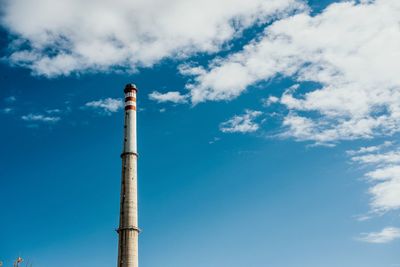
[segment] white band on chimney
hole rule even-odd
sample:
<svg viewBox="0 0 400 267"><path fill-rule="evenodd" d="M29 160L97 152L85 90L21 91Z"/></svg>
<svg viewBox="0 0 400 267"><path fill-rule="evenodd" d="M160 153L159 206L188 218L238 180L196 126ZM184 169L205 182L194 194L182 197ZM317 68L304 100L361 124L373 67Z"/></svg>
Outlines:
<svg viewBox="0 0 400 267"><path fill-rule="evenodd" d="M132 92L128 92L124 95L127 97L136 97L136 92L134 91L130 91Z"/></svg>
<svg viewBox="0 0 400 267"><path fill-rule="evenodd" d="M127 101L126 103L125 101L125 106L136 106L136 102L134 101Z"/></svg>

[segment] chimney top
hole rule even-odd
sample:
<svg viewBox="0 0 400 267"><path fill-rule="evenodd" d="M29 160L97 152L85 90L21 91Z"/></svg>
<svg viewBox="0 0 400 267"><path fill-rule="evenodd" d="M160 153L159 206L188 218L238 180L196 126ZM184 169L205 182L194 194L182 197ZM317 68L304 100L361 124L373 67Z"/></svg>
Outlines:
<svg viewBox="0 0 400 267"><path fill-rule="evenodd" d="M124 91L125 93L135 91L137 92L137 88L136 85L131 83L132 84L127 84L125 87Z"/></svg>

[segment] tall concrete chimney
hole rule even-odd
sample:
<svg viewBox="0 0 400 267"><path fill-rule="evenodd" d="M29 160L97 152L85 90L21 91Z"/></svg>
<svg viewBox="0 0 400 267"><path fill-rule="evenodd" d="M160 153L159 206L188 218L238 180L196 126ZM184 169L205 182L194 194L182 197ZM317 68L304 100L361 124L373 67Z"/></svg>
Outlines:
<svg viewBox="0 0 400 267"><path fill-rule="evenodd" d="M118 259L118 267L138 267L138 240L139 230L138 226L137 197L137 158L136 115L136 101L137 89L134 84L127 84L124 91L125 95L124 133L123 151L121 155L122 161L122 175L120 203L120 218L119 227L117 231L119 236Z"/></svg>

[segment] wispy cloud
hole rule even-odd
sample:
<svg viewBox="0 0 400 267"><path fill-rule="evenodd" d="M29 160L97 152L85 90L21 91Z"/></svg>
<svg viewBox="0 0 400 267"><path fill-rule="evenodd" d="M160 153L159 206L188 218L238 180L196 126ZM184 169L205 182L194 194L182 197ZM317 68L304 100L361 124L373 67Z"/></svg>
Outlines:
<svg viewBox="0 0 400 267"><path fill-rule="evenodd" d="M400 165L392 166L394 165L388 165L367 173L366 176L370 178L373 184L374 185L370 187L369 192L372 195L371 206L374 211L383 213L388 211L400 209Z"/></svg>
<svg viewBox="0 0 400 267"><path fill-rule="evenodd" d="M29 113L31 114L23 115L21 118L22 120L32 122L38 122L53 123L57 122L62 118L58 117L50 116L46 116L42 114L35 114Z"/></svg>
<svg viewBox="0 0 400 267"><path fill-rule="evenodd" d="M8 108L1 109L1 112L5 114L9 114L13 112L15 110L13 108L7 107Z"/></svg>
<svg viewBox="0 0 400 267"><path fill-rule="evenodd" d="M381 214L391 211L400 209L400 147L391 142L386 142L380 145L367 147L361 147L360 149L348 151L348 154L352 155L351 160L363 166L368 167L369 171L365 173L365 176L370 185L368 192L371 196L370 205L372 213Z"/></svg>
<svg viewBox="0 0 400 267"><path fill-rule="evenodd" d="M254 121L254 120L262 114L260 111L248 110L246 110L244 114L240 115L236 115L227 121L220 124L220 130L225 133L248 133L257 131L259 128L259 124Z"/></svg>
<svg viewBox="0 0 400 267"><path fill-rule="evenodd" d="M390 151L382 153L370 154L366 154L352 157L352 161L353 161L364 164L384 164L384 165L400 163L400 151L396 150L392 151Z"/></svg>
<svg viewBox="0 0 400 267"><path fill-rule="evenodd" d="M3 99L7 106L1 109L0 108L0 113L6 114L10 114L14 112L15 110L15 103L17 99L15 96L8 96Z"/></svg>
<svg viewBox="0 0 400 267"><path fill-rule="evenodd" d="M383 144L374 146L365 146L360 148L356 150L352 150L346 151L347 154L352 156L357 155L369 153L375 152L380 150L386 147L393 145L393 142L389 141L385 141Z"/></svg>
<svg viewBox="0 0 400 267"><path fill-rule="evenodd" d="M214 137L213 139L209 141L209 144L213 144L221 140L222 139L218 137Z"/></svg>
<svg viewBox="0 0 400 267"><path fill-rule="evenodd" d="M61 113L61 110L59 109L50 109L46 110L46 113L51 114L56 114Z"/></svg>
<svg viewBox="0 0 400 267"><path fill-rule="evenodd" d="M278 97L274 96L269 96L268 98L263 101L264 106L266 106L266 107L270 106L275 103L278 103L280 99Z"/></svg>
<svg viewBox="0 0 400 267"><path fill-rule="evenodd" d="M12 103L16 101L17 100L15 96L9 96L5 98L4 101L8 103Z"/></svg>
<svg viewBox="0 0 400 267"><path fill-rule="evenodd" d="M100 110L106 114L110 114L116 112L123 107L123 103L121 99L105 98L107 99L102 99L94 101L89 102L85 104L85 107L87 107Z"/></svg>
<svg viewBox="0 0 400 267"><path fill-rule="evenodd" d="M186 103L187 101L187 97L186 95L182 95L180 92L176 91L171 91L166 93L162 93L155 91L149 94L149 99L152 100L156 101L159 103L170 102L178 104L179 103Z"/></svg>
<svg viewBox="0 0 400 267"><path fill-rule="evenodd" d="M386 243L388 243L400 238L400 228L392 227L387 227L382 230L382 231L378 232L364 233L357 239L364 242L381 244Z"/></svg>

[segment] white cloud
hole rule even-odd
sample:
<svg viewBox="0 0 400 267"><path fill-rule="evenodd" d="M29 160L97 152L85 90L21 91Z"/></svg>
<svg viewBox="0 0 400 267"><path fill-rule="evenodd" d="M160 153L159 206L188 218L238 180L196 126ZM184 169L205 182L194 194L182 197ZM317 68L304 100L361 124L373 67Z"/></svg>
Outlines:
<svg viewBox="0 0 400 267"><path fill-rule="evenodd" d="M367 172L365 176L370 184L368 192L371 197L370 203L371 211L377 214L383 214L390 211L399 210L400 208L400 147L396 146L391 142L386 142L380 145L367 147L363 147L356 151L349 154L352 154L351 160L366 167L372 167L373 169Z"/></svg>
<svg viewBox="0 0 400 267"><path fill-rule="evenodd" d="M273 104L278 103L280 99L278 97L274 96L269 96L268 98L264 100L264 104L265 106L269 106Z"/></svg>
<svg viewBox="0 0 400 267"><path fill-rule="evenodd" d="M138 67L150 66L167 57L181 58L199 52L211 53L219 50L227 42L238 36L242 30L255 24L265 22L273 18L284 16L306 7L296 0L205 0L201 1L175 0L166 1L160 0L60 0L56 1L42 0L6 0L2 12L2 25L17 37L10 45L11 54L9 58L13 64L30 68L37 74L49 76L67 75L73 72L92 71L108 71L114 68L134 70Z"/></svg>
<svg viewBox="0 0 400 267"><path fill-rule="evenodd" d="M29 113L31 114L23 115L21 118L22 120L32 122L39 122L54 123L59 121L61 117L47 116L40 114L35 114Z"/></svg>
<svg viewBox="0 0 400 267"><path fill-rule="evenodd" d="M106 114L110 114L116 112L123 107L123 103L121 99L105 98L107 99L102 99L94 101L89 102L84 105L87 107L93 108L97 109L100 109L106 113Z"/></svg>
<svg viewBox="0 0 400 267"><path fill-rule="evenodd" d="M360 238L357 238L361 241L362 241L370 243L380 243L380 244L384 243L388 243L395 240L396 239L400 238L400 230L399 228L391 227L387 227L382 230L383 231L377 232L367 233L363 233Z"/></svg>
<svg viewBox="0 0 400 267"><path fill-rule="evenodd" d="M318 143L365 138L371 138L378 135L389 135L400 131L400 77L398 73L400 66L400 2L396 0L378 0L374 1L347 1L332 4L321 13L314 16L304 13L279 20L266 28L264 34L246 45L242 51L213 61L206 67L197 66L194 72L187 68L183 71L194 78L186 86L194 103L210 100L230 100L240 95L250 86L262 81L274 78L278 75L291 77L301 85L304 81L320 84L320 88L306 93L290 90L281 97L280 102L290 111L283 122L287 129L286 136L291 136L300 140L312 140Z"/></svg>
<svg viewBox="0 0 400 267"><path fill-rule="evenodd" d="M374 212L383 213L393 210L397 210L400 209L400 165L393 166L388 166L379 168L366 174L366 176L370 178L373 185L369 188L369 192L372 197L371 204L370 202L371 207Z"/></svg>
<svg viewBox="0 0 400 267"><path fill-rule="evenodd" d="M220 130L225 133L248 133L257 131L259 128L259 124L253 121L262 114L260 111L246 110L244 115L236 115L227 121L220 124Z"/></svg>
<svg viewBox="0 0 400 267"><path fill-rule="evenodd" d="M168 102L177 103L175 104L182 103L186 103L187 101L187 97L186 95L182 95L180 92L176 91L171 91L166 93L162 93L155 91L149 94L149 99L156 101L159 103Z"/></svg>

